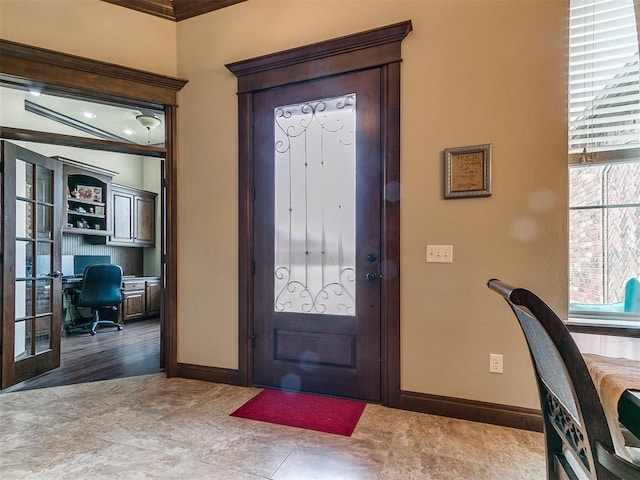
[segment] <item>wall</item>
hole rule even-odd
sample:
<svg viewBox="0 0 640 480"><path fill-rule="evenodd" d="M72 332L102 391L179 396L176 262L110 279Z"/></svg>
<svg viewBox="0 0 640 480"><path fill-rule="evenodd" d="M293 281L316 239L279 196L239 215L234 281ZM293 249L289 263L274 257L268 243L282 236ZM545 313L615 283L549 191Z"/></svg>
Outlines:
<svg viewBox="0 0 640 480"><path fill-rule="evenodd" d="M176 23L97 0L0 0L0 37L4 39L80 56L165 75L176 76L177 61L176 44Z"/></svg>
<svg viewBox="0 0 640 480"><path fill-rule="evenodd" d="M566 72L567 0L377 0L251 0L177 24L177 76L190 80L179 96L178 142L179 276L178 361L225 368L237 368L237 133L236 80L223 64L411 19L415 30L403 41L402 90L402 263L401 267L402 389L533 408L538 406L530 364L522 336L504 302L484 286L492 276L536 290L561 312L566 312L567 283L566 192ZM74 1L0 0L0 36L9 39L171 75L176 57L170 45L176 24L94 0ZM494 144L493 197L484 199L442 200L442 149L484 143ZM454 244L454 264L424 264L425 244ZM504 353L505 375L488 374L488 353ZM119 42L105 41L104 30L118 31Z"/></svg>
<svg viewBox="0 0 640 480"><path fill-rule="evenodd" d="M178 74L190 81L179 95L179 256L180 260L178 361L233 369L237 367L237 162L236 80L224 64L411 19L415 30L403 41L402 90L402 148L401 267L402 389L533 408L538 405L529 358L521 334L504 302L484 285L494 277L535 289L561 312L566 311L567 279L566 197L567 193L566 69L567 1L443 1L252 0L178 23ZM486 199L442 200L442 150L446 147L493 143L493 197ZM425 264L425 244L454 244L454 264ZM488 374L488 353L504 354L505 374ZM204 211L201 192L216 192Z"/></svg>

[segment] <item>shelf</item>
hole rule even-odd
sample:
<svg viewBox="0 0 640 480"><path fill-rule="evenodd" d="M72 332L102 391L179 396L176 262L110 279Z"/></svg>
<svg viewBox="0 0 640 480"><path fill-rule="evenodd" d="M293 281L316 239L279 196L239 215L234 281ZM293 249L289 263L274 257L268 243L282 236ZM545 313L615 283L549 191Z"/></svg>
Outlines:
<svg viewBox="0 0 640 480"><path fill-rule="evenodd" d="M63 233L106 238L112 235L113 229L110 225L111 211L110 194L111 182L115 172L100 169L71 160L58 157L63 163L64 182L66 189L66 212ZM82 193L83 188L92 194L85 196L72 196L70 192L78 191ZM100 196L95 196L98 192Z"/></svg>
<svg viewBox="0 0 640 480"><path fill-rule="evenodd" d="M106 215L101 214L97 214L88 212L79 212L71 210L68 210L67 213L68 214L87 217L104 219Z"/></svg>
<svg viewBox="0 0 640 480"><path fill-rule="evenodd" d="M64 227L63 230L64 233L81 234L87 235L104 236L110 236L113 232L105 230L101 230L88 228Z"/></svg>
<svg viewBox="0 0 640 480"><path fill-rule="evenodd" d="M79 203L87 205L104 206L105 206L105 202L96 202L96 201L80 199L72 197L68 197L66 201L72 202Z"/></svg>

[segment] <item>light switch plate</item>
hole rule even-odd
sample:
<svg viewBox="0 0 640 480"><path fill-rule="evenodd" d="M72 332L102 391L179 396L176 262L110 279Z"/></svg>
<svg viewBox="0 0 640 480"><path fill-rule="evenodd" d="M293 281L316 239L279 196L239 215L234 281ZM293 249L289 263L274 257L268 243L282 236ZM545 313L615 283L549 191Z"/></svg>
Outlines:
<svg viewBox="0 0 640 480"><path fill-rule="evenodd" d="M453 245L427 245L426 252L426 263L453 263Z"/></svg>

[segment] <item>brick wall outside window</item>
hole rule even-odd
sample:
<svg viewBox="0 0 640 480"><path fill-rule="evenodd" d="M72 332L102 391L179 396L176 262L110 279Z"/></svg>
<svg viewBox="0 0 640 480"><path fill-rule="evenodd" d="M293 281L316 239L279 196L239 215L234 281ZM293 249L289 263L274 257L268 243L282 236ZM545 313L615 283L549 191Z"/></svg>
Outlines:
<svg viewBox="0 0 640 480"><path fill-rule="evenodd" d="M578 166L570 167L569 257L570 269L569 274L570 303L599 304L616 303L624 300L624 286L629 278L640 276L640 206L626 206L614 208L570 209L572 207L640 204L640 162Z"/></svg>

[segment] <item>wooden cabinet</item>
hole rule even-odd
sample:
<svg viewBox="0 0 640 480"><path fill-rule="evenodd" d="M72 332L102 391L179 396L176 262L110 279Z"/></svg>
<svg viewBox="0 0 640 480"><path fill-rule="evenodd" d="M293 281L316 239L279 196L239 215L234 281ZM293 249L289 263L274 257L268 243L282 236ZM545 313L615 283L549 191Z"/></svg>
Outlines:
<svg viewBox="0 0 640 480"><path fill-rule="evenodd" d="M66 203L64 210L65 214L63 225L63 232L67 233L107 237L111 232L109 219L111 214L110 209L111 181L116 172L84 164L73 160L60 157L53 157L63 163L63 172Z"/></svg>
<svg viewBox="0 0 640 480"><path fill-rule="evenodd" d="M133 279L123 279L123 300L121 310L121 318L123 322L144 318L158 316L160 313L163 291L159 278L133 278Z"/></svg>
<svg viewBox="0 0 640 480"><path fill-rule="evenodd" d="M159 315L160 313L162 298L162 287L159 279L157 280L148 280L144 283L146 283L145 293L146 305L145 317L154 317Z"/></svg>
<svg viewBox="0 0 640 480"><path fill-rule="evenodd" d="M124 280L123 285L122 320L125 322L131 320L145 317L145 296L146 282L143 280Z"/></svg>
<svg viewBox="0 0 640 480"><path fill-rule="evenodd" d="M155 193L113 184L111 188L111 199L113 214L111 224L112 232L107 240L107 244L113 245L137 247L155 246L155 206L157 194Z"/></svg>

